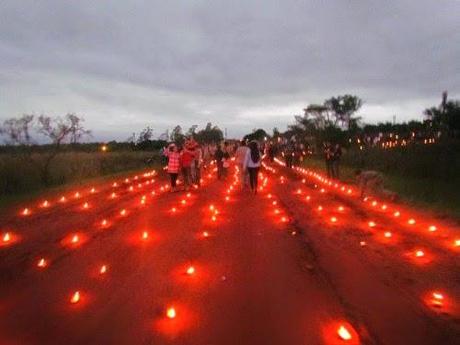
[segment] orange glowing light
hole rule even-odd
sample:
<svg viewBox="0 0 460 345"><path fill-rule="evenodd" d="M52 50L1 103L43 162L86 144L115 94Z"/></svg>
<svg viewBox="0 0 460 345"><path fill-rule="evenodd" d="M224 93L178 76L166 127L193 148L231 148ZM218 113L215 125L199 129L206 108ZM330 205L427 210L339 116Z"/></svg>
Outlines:
<svg viewBox="0 0 460 345"><path fill-rule="evenodd" d="M72 241L70 242L75 244L79 242L79 237L76 233L75 236L74 234L71 240Z"/></svg>
<svg viewBox="0 0 460 345"><path fill-rule="evenodd" d="M41 258L37 263L37 267L42 268L48 267L47 266L48 264L45 258Z"/></svg>
<svg viewBox="0 0 460 345"><path fill-rule="evenodd" d="M2 240L5 243L7 243L11 241L11 236L8 232L4 234Z"/></svg>
<svg viewBox="0 0 460 345"><path fill-rule="evenodd" d="M310 195L306 196L305 200L308 201L310 201L311 197L309 196Z"/></svg>
<svg viewBox="0 0 460 345"><path fill-rule="evenodd" d="M230 199L229 195L228 197L227 195L225 198L226 201L229 201Z"/></svg>
<svg viewBox="0 0 460 345"><path fill-rule="evenodd" d="M107 227L108 221L105 219L101 221L101 226L105 227L106 225Z"/></svg>
<svg viewBox="0 0 460 345"><path fill-rule="evenodd" d="M369 221L368 224L369 228L370 226L371 228L376 226L376 223L372 221Z"/></svg>
<svg viewBox="0 0 460 345"><path fill-rule="evenodd" d="M149 233L146 231L145 230L142 234L142 238L143 240L147 240L149 236Z"/></svg>
<svg viewBox="0 0 460 345"><path fill-rule="evenodd" d="M202 234L204 238L205 236L205 238L209 237L209 233L206 231L205 230Z"/></svg>
<svg viewBox="0 0 460 345"><path fill-rule="evenodd" d="M392 237L392 233L388 231L384 233L384 236L387 238L391 238Z"/></svg>
<svg viewBox="0 0 460 345"><path fill-rule="evenodd" d="M425 255L425 254L422 250L418 250L415 252L415 256L418 257L424 257Z"/></svg>
<svg viewBox="0 0 460 345"><path fill-rule="evenodd" d="M321 206L318 206L317 210L320 211L324 210L322 209L324 208L320 205Z"/></svg>
<svg viewBox="0 0 460 345"><path fill-rule="evenodd" d="M186 196L188 198L192 197L191 196L191 193L187 193Z"/></svg>
<svg viewBox="0 0 460 345"><path fill-rule="evenodd" d="M187 274L189 275L193 275L195 272L195 268L193 266L189 266L187 270L186 271Z"/></svg>
<svg viewBox="0 0 460 345"><path fill-rule="evenodd" d="M96 191L97 190L93 187L92 189L91 187L90 193L95 193Z"/></svg>
<svg viewBox="0 0 460 345"><path fill-rule="evenodd" d="M102 265L100 268L99 273L101 274L105 274L107 271L107 267L106 265Z"/></svg>
<svg viewBox="0 0 460 345"><path fill-rule="evenodd" d="M408 220L408 224L411 225L413 225L417 222L412 218Z"/></svg>
<svg viewBox="0 0 460 345"><path fill-rule="evenodd" d="M49 203L46 199L42 204L42 207L46 207L44 208L49 207Z"/></svg>
<svg viewBox="0 0 460 345"><path fill-rule="evenodd" d="M181 199L181 204L184 205L186 204L186 200L184 198L182 201Z"/></svg>
<svg viewBox="0 0 460 345"><path fill-rule="evenodd" d="M272 204L272 205L276 206L274 205L277 205L277 201L273 201Z"/></svg>
<svg viewBox="0 0 460 345"><path fill-rule="evenodd" d="M30 214L30 210L27 208L26 208L22 211L22 215L25 216L31 215Z"/></svg>
<svg viewBox="0 0 460 345"><path fill-rule="evenodd" d="M436 307L442 307L443 305L444 299L444 295L438 292L433 292L432 295L432 301L431 299L432 304Z"/></svg>
<svg viewBox="0 0 460 345"><path fill-rule="evenodd" d="M167 309L167 311L166 316L170 319L174 319L176 316L176 311L174 307L171 307Z"/></svg>
<svg viewBox="0 0 460 345"><path fill-rule="evenodd" d="M437 231L437 227L434 225L430 225L432 226L429 226L428 230L431 232L433 232Z"/></svg>
<svg viewBox="0 0 460 345"><path fill-rule="evenodd" d="M117 187L118 185L115 181L112 185L112 187Z"/></svg>
<svg viewBox="0 0 460 345"><path fill-rule="evenodd" d="M215 215L214 214L211 218L211 219L214 223L217 219Z"/></svg>
<svg viewBox="0 0 460 345"><path fill-rule="evenodd" d="M360 246L365 246L368 244L364 241L360 241Z"/></svg>
<svg viewBox="0 0 460 345"><path fill-rule="evenodd" d="M177 211L176 207L172 207L171 212L174 213Z"/></svg>
<svg viewBox="0 0 460 345"><path fill-rule="evenodd" d="M70 303L75 304L79 302L81 297L79 291L75 291L70 300Z"/></svg>
<svg viewBox="0 0 460 345"><path fill-rule="evenodd" d="M331 217L331 219L330 219L332 223L336 223L337 222L337 218L335 217Z"/></svg>
<svg viewBox="0 0 460 345"><path fill-rule="evenodd" d="M76 192L74 196L76 197L74 198L79 198L80 197L80 193L78 192Z"/></svg>
<svg viewBox="0 0 460 345"><path fill-rule="evenodd" d="M378 202L377 204L377 201L373 201L372 204L373 207L377 206Z"/></svg>
<svg viewBox="0 0 460 345"><path fill-rule="evenodd" d="M394 217L399 217L400 216L400 212L398 211L397 211L393 213Z"/></svg>
<svg viewBox="0 0 460 345"><path fill-rule="evenodd" d="M281 220L283 223L287 222L288 221L287 217L282 217Z"/></svg>
<svg viewBox="0 0 460 345"><path fill-rule="evenodd" d="M342 340L347 341L351 340L352 339L352 335L351 334L344 325L342 325L338 328L337 333L338 335Z"/></svg>
<svg viewBox="0 0 460 345"><path fill-rule="evenodd" d="M339 206L338 209L339 212L343 212L344 211L344 207L343 206Z"/></svg>
<svg viewBox="0 0 460 345"><path fill-rule="evenodd" d="M460 239L454 241L454 246L459 247L460 247Z"/></svg>
<svg viewBox="0 0 460 345"><path fill-rule="evenodd" d="M121 217L122 216L125 216L126 214L126 209L122 209L120 212Z"/></svg>
<svg viewBox="0 0 460 345"><path fill-rule="evenodd" d="M88 209L89 207L89 205L86 201L83 205L84 210L85 209Z"/></svg>

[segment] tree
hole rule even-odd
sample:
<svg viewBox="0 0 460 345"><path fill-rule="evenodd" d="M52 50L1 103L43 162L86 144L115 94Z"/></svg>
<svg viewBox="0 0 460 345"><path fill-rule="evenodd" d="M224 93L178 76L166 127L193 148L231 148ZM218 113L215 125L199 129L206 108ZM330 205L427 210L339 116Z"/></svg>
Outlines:
<svg viewBox="0 0 460 345"><path fill-rule="evenodd" d="M182 131L182 127L179 125L178 125L172 130L170 139L178 145L183 145L183 144L185 141L185 137Z"/></svg>
<svg viewBox="0 0 460 345"><path fill-rule="evenodd" d="M342 127L346 128L347 130L350 129L350 124L354 118L353 119L353 114L357 112L361 108L362 104L362 100L357 96L347 94L342 96L332 97L324 102L324 106L328 108L332 112L335 119L334 126L340 123Z"/></svg>
<svg viewBox="0 0 460 345"><path fill-rule="evenodd" d="M269 136L265 130L260 128L258 129L254 129L253 132L244 136L243 139L247 141L254 141L252 140L260 141L264 140L264 139L269 137Z"/></svg>
<svg viewBox="0 0 460 345"><path fill-rule="evenodd" d="M153 131L151 127L149 126L148 126L140 132L138 136L137 143L138 145L142 143L151 141L153 135Z"/></svg>
<svg viewBox="0 0 460 345"><path fill-rule="evenodd" d="M217 143L221 142L224 138L222 130L217 126L213 126L209 121L204 129L201 130L196 133L195 137L198 142L205 144Z"/></svg>
<svg viewBox="0 0 460 345"><path fill-rule="evenodd" d="M193 138L195 138L196 134L196 131L198 127L198 125L195 125L191 126L187 132L187 136Z"/></svg>
<svg viewBox="0 0 460 345"><path fill-rule="evenodd" d="M46 185L50 185L50 167L53 160L59 153L61 149L61 145L68 139L73 140L78 140L85 135L89 135L90 132L80 125L83 120L74 114L67 114L64 118L58 117L52 118L48 116L42 115L39 116L37 122L37 131L44 136L51 140L51 149L46 151L46 157L41 168L42 181Z"/></svg>
<svg viewBox="0 0 460 345"><path fill-rule="evenodd" d="M331 124L329 109L326 105L311 104L311 105L304 109L304 119L306 120L311 118L312 122L317 129L322 129Z"/></svg>
<svg viewBox="0 0 460 345"><path fill-rule="evenodd" d="M34 115L29 115L25 114L18 118L12 118L5 120L0 128L0 135L7 137L4 142L10 145L30 145L32 142L32 138L30 133L35 117Z"/></svg>
<svg viewBox="0 0 460 345"><path fill-rule="evenodd" d="M70 143L74 144L78 142L82 137L86 135L87 136L91 135L91 131L89 130L84 129L84 128L81 123L84 122L84 118L78 116L72 113L66 115L66 120L69 124L70 136Z"/></svg>
<svg viewBox="0 0 460 345"><path fill-rule="evenodd" d="M457 136L460 130L460 101L456 100L446 102L442 107L432 107L425 110L424 113L425 117L436 127L440 129L446 130L451 136Z"/></svg>

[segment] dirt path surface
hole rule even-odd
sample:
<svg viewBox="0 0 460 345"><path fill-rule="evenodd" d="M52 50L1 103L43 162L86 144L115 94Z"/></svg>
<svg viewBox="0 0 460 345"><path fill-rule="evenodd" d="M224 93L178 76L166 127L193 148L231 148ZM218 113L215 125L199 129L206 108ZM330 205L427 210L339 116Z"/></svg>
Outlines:
<svg viewBox="0 0 460 345"><path fill-rule="evenodd" d="M164 186L166 180L151 173L134 176L108 184L69 192L64 203L59 195L36 207L28 207L29 214L7 212L0 215L0 344L188 344L192 345L245 344L460 344L459 319L460 283L459 252L453 242L456 230L455 225L437 223L436 231L415 231L402 220L387 216L399 205L368 205L330 185L322 186L317 177L275 166L263 172L263 190L256 196L241 191L233 176L217 182L212 174L206 177L204 187L189 193L169 193ZM418 224L432 224L425 216L411 213ZM404 215L409 211L398 208Z"/></svg>

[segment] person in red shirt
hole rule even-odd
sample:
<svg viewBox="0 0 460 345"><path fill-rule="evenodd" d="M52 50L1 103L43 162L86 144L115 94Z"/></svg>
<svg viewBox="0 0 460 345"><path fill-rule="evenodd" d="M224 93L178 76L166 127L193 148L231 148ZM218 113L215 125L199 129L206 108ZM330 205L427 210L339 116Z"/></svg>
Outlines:
<svg viewBox="0 0 460 345"><path fill-rule="evenodd" d="M186 142L184 149L181 154L181 164L185 190L189 189L192 183L191 173L191 169L192 161L194 160L195 156L194 147L190 143Z"/></svg>
<svg viewBox="0 0 460 345"><path fill-rule="evenodd" d="M176 190L177 180L180 169L181 164L180 161L180 155L177 148L175 144L171 144L164 152L164 154L168 159L168 164L167 169L169 176L170 174L171 186L171 192L175 192Z"/></svg>

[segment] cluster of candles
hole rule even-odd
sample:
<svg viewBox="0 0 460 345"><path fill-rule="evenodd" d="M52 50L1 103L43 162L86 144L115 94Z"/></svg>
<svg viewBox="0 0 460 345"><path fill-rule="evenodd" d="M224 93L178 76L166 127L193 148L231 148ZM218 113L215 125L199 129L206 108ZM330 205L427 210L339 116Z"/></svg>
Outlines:
<svg viewBox="0 0 460 345"><path fill-rule="evenodd" d="M366 197L361 200L369 211L378 213L381 216L386 216L387 221L392 222L396 221L399 226L406 227L408 230L418 228L426 229L424 234L436 233L440 231L439 226L425 220L421 221L417 220L412 216L408 216L404 220L403 213L397 205L393 204L390 205L382 201L370 197ZM310 179L314 188L318 193L323 194L330 192L334 193L340 197L359 197L359 193L352 187L325 177L321 174L311 170L298 167L294 167L294 171L303 177L302 183L306 183L306 178ZM446 295L437 290L428 293L422 300L430 307L441 308L446 307ZM430 262L431 258L426 251L419 248L408 254L416 260L425 260L421 262ZM305 195L301 187L294 190L294 194L301 196L307 202L312 201L312 195ZM456 248L460 247L460 239L448 240L449 248ZM370 220L366 223L367 229L374 229L381 226L374 220ZM325 219L332 225L336 224L340 221L337 215L333 215ZM388 230L383 232L383 238L389 240L394 238L394 233ZM345 207L341 205L330 210L337 213L341 213L345 212ZM322 205L314 206L319 213L323 213L325 209ZM360 246L367 246L367 241L360 241ZM284 165L282 161L277 160L278 165ZM283 184L286 178L281 179ZM318 187L319 183L323 187Z"/></svg>

